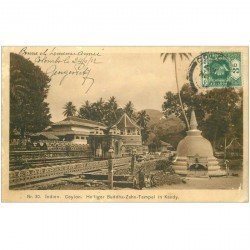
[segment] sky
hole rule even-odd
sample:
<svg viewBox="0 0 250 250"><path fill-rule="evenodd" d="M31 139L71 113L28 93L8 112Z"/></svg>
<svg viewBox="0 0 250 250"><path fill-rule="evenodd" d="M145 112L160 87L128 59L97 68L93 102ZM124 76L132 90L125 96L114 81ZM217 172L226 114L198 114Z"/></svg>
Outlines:
<svg viewBox="0 0 250 250"><path fill-rule="evenodd" d="M170 58L163 63L159 53L164 52L164 49L150 47L149 48L123 47L104 48L59 47L55 48L51 47L30 47L26 48L18 48L17 52L30 60L40 67L43 71L49 75L51 79L47 100L49 104L52 121L56 122L63 119L63 107L67 101L71 101L78 108L87 100L93 102L101 98L105 100L114 95L122 108L128 101L132 101L136 110L149 109L153 109L160 110L164 100L164 94L168 91L176 92L176 83L174 69L174 65ZM191 61L185 60L179 61L177 69L180 87L187 82L186 76L189 65ZM64 73L65 71L80 72L86 72L90 71L88 76ZM86 79L83 85L83 76L88 78L93 78L94 82L90 79Z"/></svg>

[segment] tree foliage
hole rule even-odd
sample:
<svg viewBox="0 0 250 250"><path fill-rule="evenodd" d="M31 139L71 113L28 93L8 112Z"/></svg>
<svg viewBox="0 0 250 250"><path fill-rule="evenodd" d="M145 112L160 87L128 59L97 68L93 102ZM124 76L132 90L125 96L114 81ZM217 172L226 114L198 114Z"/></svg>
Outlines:
<svg viewBox="0 0 250 250"><path fill-rule="evenodd" d="M159 120L158 122L151 125L149 129L150 129L149 138L148 136L147 144L154 144L157 150L160 146L160 141L168 142L169 143L175 148L176 148L179 142L185 135L186 127L184 122L182 121L177 117L173 115L171 115L167 117L167 118Z"/></svg>
<svg viewBox="0 0 250 250"><path fill-rule="evenodd" d="M77 111L76 106L70 101L71 102L67 102L64 107L64 110L63 115L67 117L70 116L75 116Z"/></svg>
<svg viewBox="0 0 250 250"><path fill-rule="evenodd" d="M87 100L80 108L78 114L79 112L79 117L86 119L92 120L105 123L108 127L114 124L117 120L123 113L123 110L119 108L115 97L113 96L112 95L106 103L101 97L98 101L91 103Z"/></svg>
<svg viewBox="0 0 250 250"><path fill-rule="evenodd" d="M133 103L130 101L124 106L123 110L130 118L135 119L136 119L136 116Z"/></svg>
<svg viewBox="0 0 250 250"><path fill-rule="evenodd" d="M131 118L136 121L136 122L142 129L142 139L144 143L147 140L149 132L148 126L148 122L150 118L144 109L136 114L133 103L130 100L123 108L119 106L117 101L115 97L111 96L108 101L104 101L102 98L95 102L91 103L87 100L80 108L78 112L78 116L82 118L97 121L102 122L108 126L111 126L115 124L121 116L125 113Z"/></svg>
<svg viewBox="0 0 250 250"><path fill-rule="evenodd" d="M147 141L149 135L148 122L150 121L150 117L149 116L146 112L147 111L143 110L137 113L137 124L142 128L141 132L142 136L142 140L143 142Z"/></svg>
<svg viewBox="0 0 250 250"><path fill-rule="evenodd" d="M182 87L181 91L183 106L188 117L190 120L191 109L195 110L200 129L203 131L203 135L213 143L214 148L219 147L223 145L225 137L229 139L236 138L241 144L243 139L242 137L243 131L242 92L233 88L228 88L207 90L205 93L194 93L192 89L187 84ZM178 102L178 95L171 92L167 92L164 98L165 100L162 107L165 117L169 117L172 113L184 121L185 120L182 114L180 105Z"/></svg>
<svg viewBox="0 0 250 250"><path fill-rule="evenodd" d="M48 92L50 79L40 68L41 67L36 66L30 61L19 55L14 53L10 53L10 135L15 131L21 132L20 133L23 138L26 132L35 132L40 131L50 124L50 119L51 117L48 104L45 100Z"/></svg>
<svg viewBox="0 0 250 250"><path fill-rule="evenodd" d="M118 119L125 113L131 118L136 120L136 115L133 104L130 100L124 107L125 108L119 107L119 106L115 97L111 96L108 100L109 101L104 101L101 97L98 101L91 103L88 100L83 103L78 112L79 116L79 117L105 123L107 126L111 126L115 124Z"/></svg>

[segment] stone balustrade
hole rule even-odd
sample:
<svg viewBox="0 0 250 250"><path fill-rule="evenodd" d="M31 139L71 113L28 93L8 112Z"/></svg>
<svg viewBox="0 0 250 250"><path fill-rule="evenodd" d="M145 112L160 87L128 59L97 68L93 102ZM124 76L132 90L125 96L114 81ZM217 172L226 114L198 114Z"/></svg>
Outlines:
<svg viewBox="0 0 250 250"><path fill-rule="evenodd" d="M44 150L40 150L36 151L18 151L10 152L10 162L14 162L20 160L27 161L25 160L43 159L47 159L55 157L63 157L80 156L84 156L88 157L90 154L90 152L86 151L79 150L75 151L62 151Z"/></svg>
<svg viewBox="0 0 250 250"><path fill-rule="evenodd" d="M73 174L82 173L95 170L106 168L108 167L108 160L104 160L100 161L96 161L76 163L67 164L36 168L28 168L28 169L9 171L9 182L10 186L22 185L25 184L43 180L55 178L69 174ZM129 164L131 157L121 158L113 159L114 163L114 167L122 165Z"/></svg>

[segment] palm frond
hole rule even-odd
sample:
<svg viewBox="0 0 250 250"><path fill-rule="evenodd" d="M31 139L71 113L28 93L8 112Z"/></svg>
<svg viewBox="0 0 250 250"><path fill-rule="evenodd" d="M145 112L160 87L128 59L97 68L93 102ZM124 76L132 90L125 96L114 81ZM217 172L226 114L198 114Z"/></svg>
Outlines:
<svg viewBox="0 0 250 250"><path fill-rule="evenodd" d="M165 53L164 59L163 60L163 64L165 62L167 58L170 54L169 53Z"/></svg>
<svg viewBox="0 0 250 250"><path fill-rule="evenodd" d="M172 61L174 61L176 58L176 56L179 56L181 60L184 58L188 59L193 55L190 53L162 53L161 52L160 57L163 57L163 63L165 62L169 55L170 56L171 56Z"/></svg>
<svg viewBox="0 0 250 250"><path fill-rule="evenodd" d="M184 53L181 54L188 59L189 59L189 58L188 54Z"/></svg>

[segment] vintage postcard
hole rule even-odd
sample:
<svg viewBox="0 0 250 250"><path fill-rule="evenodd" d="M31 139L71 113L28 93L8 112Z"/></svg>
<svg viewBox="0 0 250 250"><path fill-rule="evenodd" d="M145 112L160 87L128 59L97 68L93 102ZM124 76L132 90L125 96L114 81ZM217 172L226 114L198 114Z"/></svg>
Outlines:
<svg viewBox="0 0 250 250"><path fill-rule="evenodd" d="M18 47L2 47L2 201L7 202L248 202L248 176L249 166L248 143L248 102L249 98L248 85L248 47L59 47L43 47L22 46Z"/></svg>

